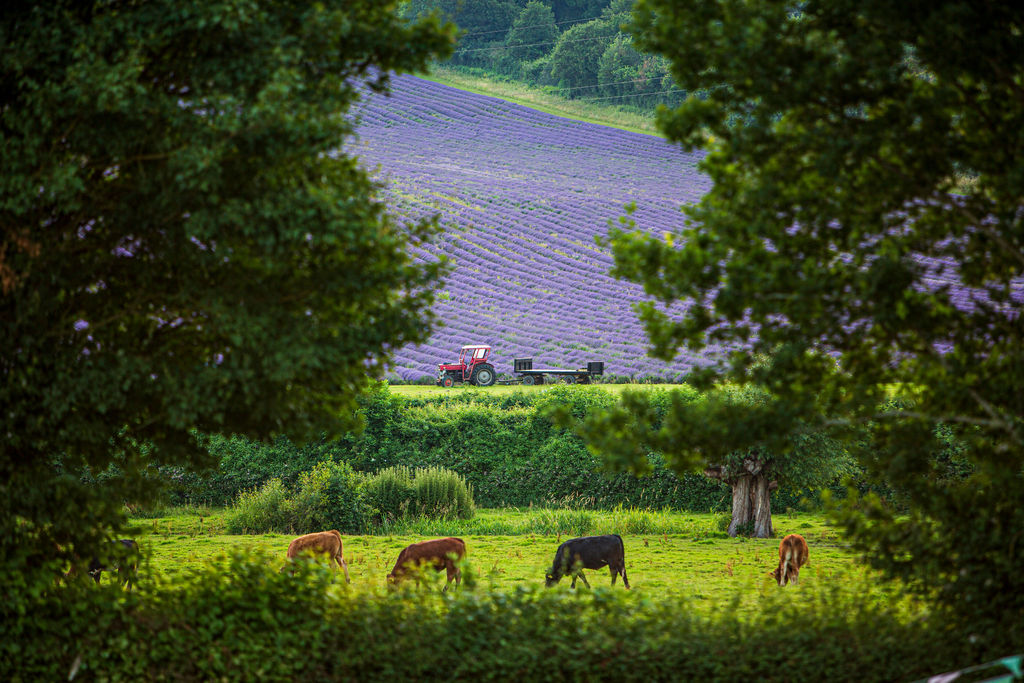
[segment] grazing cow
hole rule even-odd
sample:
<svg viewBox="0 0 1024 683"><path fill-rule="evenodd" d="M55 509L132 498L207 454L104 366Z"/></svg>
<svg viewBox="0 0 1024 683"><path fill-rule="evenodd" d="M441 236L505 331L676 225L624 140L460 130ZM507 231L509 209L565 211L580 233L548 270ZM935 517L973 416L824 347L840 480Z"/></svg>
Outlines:
<svg viewBox="0 0 1024 683"><path fill-rule="evenodd" d="M572 588L575 588L576 579L580 578L589 589L589 583L581 570L585 569L599 569L608 565L611 573L611 585L615 584L617 576L621 574L626 589L630 588L626 572L624 558L624 545L620 536L616 534L597 536L581 537L568 540L560 545L556 552L551 571L546 574L546 586L551 587L558 583L563 576L572 574Z"/></svg>
<svg viewBox="0 0 1024 683"><path fill-rule="evenodd" d="M342 538L339 530L329 530L331 531L311 533L298 537L291 541L287 549L287 560L292 561L303 552L309 552L328 555L332 569L334 566L333 561L337 562L344 572L346 582L350 584L350 579L347 564L344 560ZM287 569L287 565L282 570Z"/></svg>
<svg viewBox="0 0 1024 683"><path fill-rule="evenodd" d="M394 567L387 577L388 583L397 583L409 574L410 568L422 565L431 567L437 571L447 569L447 582L445 591L454 578L457 586L461 580L461 571L456 564L456 560L460 560L465 556L466 548L464 541L458 538L450 537L423 541L411 544L400 552Z"/></svg>
<svg viewBox="0 0 1024 683"><path fill-rule="evenodd" d="M130 556L127 560L114 565L113 570L117 572L120 585L131 591L137 569L137 562L135 558L139 551L136 541L132 539L120 539L112 542L121 544L125 548L125 552ZM93 558L90 562L88 568L88 574L92 577L96 584L100 584L102 571L110 571L98 558Z"/></svg>
<svg viewBox="0 0 1024 683"><path fill-rule="evenodd" d="M799 570L808 561L809 553L808 546L804 538L798 534L789 534L782 539L779 548L779 563L777 568L769 573L776 579L779 586L784 586L790 581L798 584Z"/></svg>

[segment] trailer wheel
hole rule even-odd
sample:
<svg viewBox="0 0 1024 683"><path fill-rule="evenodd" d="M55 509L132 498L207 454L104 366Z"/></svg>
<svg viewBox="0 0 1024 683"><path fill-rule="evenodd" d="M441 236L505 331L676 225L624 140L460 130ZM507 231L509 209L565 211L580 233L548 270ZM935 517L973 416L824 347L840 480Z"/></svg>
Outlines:
<svg viewBox="0 0 1024 683"><path fill-rule="evenodd" d="M455 382L454 378L450 375L446 375L441 382L442 386L446 388L451 388Z"/></svg>
<svg viewBox="0 0 1024 683"><path fill-rule="evenodd" d="M532 375L526 375L523 379L522 383L525 385L530 386L534 385L536 382L536 377Z"/></svg>
<svg viewBox="0 0 1024 683"><path fill-rule="evenodd" d="M493 385L496 380L496 375L493 368L490 364L482 364L477 367L472 376L471 383L476 385L485 387Z"/></svg>
<svg viewBox="0 0 1024 683"><path fill-rule="evenodd" d="M589 376L584 375L578 377L577 380L579 384L589 384L590 380Z"/></svg>
<svg viewBox="0 0 1024 683"><path fill-rule="evenodd" d="M564 378L564 382L567 384L575 384L577 380L575 376L571 375L566 375Z"/></svg>

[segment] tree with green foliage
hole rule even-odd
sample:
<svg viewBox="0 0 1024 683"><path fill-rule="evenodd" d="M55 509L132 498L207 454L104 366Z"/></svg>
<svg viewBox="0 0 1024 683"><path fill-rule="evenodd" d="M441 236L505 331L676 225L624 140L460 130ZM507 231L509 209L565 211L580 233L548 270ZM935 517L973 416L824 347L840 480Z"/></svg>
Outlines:
<svg viewBox="0 0 1024 683"><path fill-rule="evenodd" d="M532 61L542 56L551 50L559 35L559 30L555 23L554 15L549 7L537 0L530 0L515 19L506 39L506 43L511 49L512 56L521 61Z"/></svg>
<svg viewBox="0 0 1024 683"><path fill-rule="evenodd" d="M598 71L600 58L619 30L611 22L600 19L595 19L584 23L575 25L563 32L559 38L551 54L550 72L553 79L565 88L592 88L598 86ZM594 94L583 92L584 96ZM578 92L569 96L579 96Z"/></svg>
<svg viewBox="0 0 1024 683"><path fill-rule="evenodd" d="M610 4L610 0L550 0L549 2L557 22L583 22L600 16L601 11Z"/></svg>
<svg viewBox="0 0 1024 683"><path fill-rule="evenodd" d="M616 275L640 283L656 302L693 301L684 316L670 317L655 302L639 307L656 356L669 359L680 345L702 350L710 341L739 349L722 372L731 381L758 384L773 398L755 410L710 414L705 421L680 420L671 440L677 466L702 467L747 442L751 445L789 433L801 422L844 431L874 477L906 492L909 514L901 516L877 498L852 496L837 508L848 535L874 566L931 598L987 637L1024 639L1024 505L1024 317L1024 180L1024 12L1018 4L938 0L932 3L812 2L797 5L716 0L678 3L667 0L638 0L633 31L640 47L668 57L676 83L695 96L659 117L665 134L688 149L707 149L701 168L714 180L713 190L687 211L686 227L664 239L624 230L611 231ZM940 430L953 430L964 445L968 475L961 480L937 475L934 456ZM716 432L732 436L719 446L709 437Z"/></svg>
<svg viewBox="0 0 1024 683"><path fill-rule="evenodd" d="M302 3L237 0L215 3L154 0L127 3L13 2L0 11L0 143L3 155L0 203L0 573L6 594L28 598L46 588L65 565L105 556L111 534L124 525L124 504L147 496L144 472L156 463L201 467L211 462L196 434L237 433L255 437L336 433L351 425L356 396L389 359L389 349L427 338L432 291L444 264L414 262L406 248L433 235L432 223L395 224L376 197L376 186L343 145L356 123L347 111L365 89L386 91L390 72L417 70L450 52L453 34L433 20L409 24L397 18L394 3L363 0ZM117 465L103 487L82 482L87 473L104 472Z"/></svg>
<svg viewBox="0 0 1024 683"><path fill-rule="evenodd" d="M823 488L854 472L855 466L849 447L807 422L796 422L784 434L772 434L771 395L754 387L723 387L699 397L694 391L673 390L670 397L653 400L649 392L623 392L620 404L570 419L563 408L552 411L560 424L572 424L591 450L604 455L606 469L646 476L654 471L649 454L657 453L664 457L665 464L681 475L698 467L705 476L730 486L732 497L729 536L743 535L764 538L773 536L771 497L775 490Z"/></svg>

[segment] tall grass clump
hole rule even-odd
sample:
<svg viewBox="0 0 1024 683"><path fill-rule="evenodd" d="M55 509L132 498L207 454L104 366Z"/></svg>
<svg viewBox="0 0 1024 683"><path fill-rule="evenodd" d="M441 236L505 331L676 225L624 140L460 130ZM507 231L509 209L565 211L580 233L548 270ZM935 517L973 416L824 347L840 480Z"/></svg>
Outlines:
<svg viewBox="0 0 1024 683"><path fill-rule="evenodd" d="M283 532L292 531L292 514L289 494L280 478L274 478L265 483L262 487L243 491L238 495L227 516L226 529L230 534L260 533L272 531Z"/></svg>
<svg viewBox="0 0 1024 683"><path fill-rule="evenodd" d="M417 471L413 482L415 487L418 512L424 516L439 519L471 519L475 513L475 506L472 493L472 486L460 475L453 471L440 467L432 467Z"/></svg>
<svg viewBox="0 0 1024 683"><path fill-rule="evenodd" d="M589 511L581 510L563 510L541 509L528 521L528 533L577 536L589 535L595 527L595 515Z"/></svg>
<svg viewBox="0 0 1024 683"><path fill-rule="evenodd" d="M475 515L472 485L456 472L440 467L414 469L403 466L394 466L382 470L370 477L365 486L367 503L374 513L375 523L380 527L390 529L398 522L405 522L424 518L432 520L469 520Z"/></svg>
<svg viewBox="0 0 1024 683"><path fill-rule="evenodd" d="M411 468L404 466L394 466L382 470L369 478L365 486L365 490L368 504L373 509L376 520L380 523L389 524L407 517L413 513L416 497L416 489L413 482L414 476Z"/></svg>

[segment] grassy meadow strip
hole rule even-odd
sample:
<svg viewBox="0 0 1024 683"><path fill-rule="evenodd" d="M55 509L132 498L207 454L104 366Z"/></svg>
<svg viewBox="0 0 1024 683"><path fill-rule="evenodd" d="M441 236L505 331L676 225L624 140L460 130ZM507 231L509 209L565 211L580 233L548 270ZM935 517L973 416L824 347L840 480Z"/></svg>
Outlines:
<svg viewBox="0 0 1024 683"><path fill-rule="evenodd" d="M571 100L553 93L521 83L504 81L479 75L471 75L462 71L435 64L430 74L420 74L419 77L459 89L497 98L561 117L607 126L638 133L661 136L661 132L656 127L653 113L647 115L623 110L617 107L578 100Z"/></svg>
<svg viewBox="0 0 1024 683"><path fill-rule="evenodd" d="M474 520L395 525L393 534L344 536L344 553L353 583L347 587L338 575L339 590L375 593L386 589L385 579L402 547L427 537L457 535L468 544L464 583L493 591L509 591L521 586L541 586L559 542L580 534L621 533L625 545L628 575L635 594L652 598L672 597L691 601L695 609L713 610L735 601L740 612L757 610L762 601L779 590L767 573L776 566L778 539L729 538L719 530L721 515L627 510L599 511L528 509L524 510L480 510ZM227 568L229 553L241 551L273 567L284 567L285 550L293 534L226 535L221 511L197 510L139 522L138 540L146 558L139 570L141 584L179 578L209 567ZM903 604L893 584L878 585L819 514L777 515L776 534L802 533L810 545L810 562L801 573L801 584L785 589L795 600L812 599L822 591L863 592L879 603L903 610L919 608ZM593 588L610 586L608 570L587 570L586 574ZM440 589L443 574L428 574L424 582ZM569 590L569 581L564 579L559 590Z"/></svg>
<svg viewBox="0 0 1024 683"><path fill-rule="evenodd" d="M388 390L392 394L409 398L434 398L466 392L493 395L506 395L518 392L542 392L555 387L566 386L559 382L553 382L548 384L528 386L519 384L503 385L496 384L490 387L480 387L466 384L447 388L435 385L389 385ZM625 390L670 390L683 388L687 385L675 384L633 383L610 384L574 385L574 390L603 390L616 396Z"/></svg>

